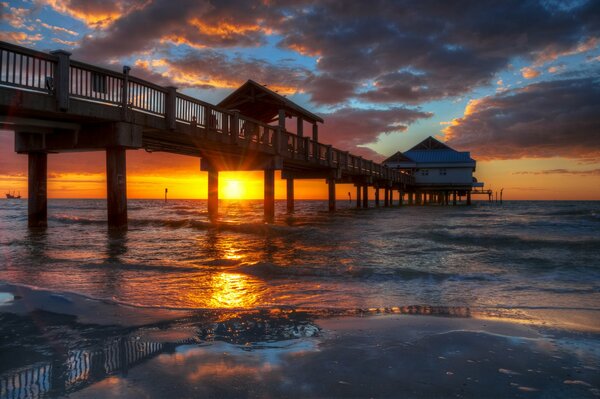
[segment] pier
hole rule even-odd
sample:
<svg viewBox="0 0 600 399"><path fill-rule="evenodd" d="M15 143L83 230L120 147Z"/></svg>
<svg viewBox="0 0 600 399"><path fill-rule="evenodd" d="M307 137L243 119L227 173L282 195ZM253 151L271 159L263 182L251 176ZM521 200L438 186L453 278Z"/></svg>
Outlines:
<svg viewBox="0 0 600 399"><path fill-rule="evenodd" d="M200 158L200 170L208 172L208 214L213 221L218 215L219 171L264 171L264 220L271 223L275 216L275 171L280 171L282 179L286 179L288 212L294 211L294 181L298 179L324 179L328 185L328 208L332 213L336 207L336 184L353 184L356 188L356 207L368 208L369 188L374 190L376 207L382 201L384 206L393 206L395 193L399 204L403 204L405 193L411 205L415 194L417 204L422 203L412 175L319 142L319 124L324 122L321 118L266 87L250 80L216 106L178 92L175 87L163 87L132 76L129 66L118 72L72 60L69 53L61 50L45 53L0 41L0 128L15 131L15 152L28 155L28 224L32 227L47 226L47 153L106 151L108 226L114 229L127 226L127 151L141 149L151 152L160 151ZM296 118L296 132L288 131L285 119ZM304 134L305 124L311 126L310 135Z"/></svg>

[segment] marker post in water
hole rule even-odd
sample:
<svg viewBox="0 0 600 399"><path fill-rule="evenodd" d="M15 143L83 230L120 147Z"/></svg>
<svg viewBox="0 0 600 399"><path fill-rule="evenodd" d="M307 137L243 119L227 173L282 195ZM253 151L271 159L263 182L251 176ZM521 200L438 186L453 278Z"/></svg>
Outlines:
<svg viewBox="0 0 600 399"><path fill-rule="evenodd" d="M167 198L168 188L165 188L164 200L166 204L167 201Z"/></svg>

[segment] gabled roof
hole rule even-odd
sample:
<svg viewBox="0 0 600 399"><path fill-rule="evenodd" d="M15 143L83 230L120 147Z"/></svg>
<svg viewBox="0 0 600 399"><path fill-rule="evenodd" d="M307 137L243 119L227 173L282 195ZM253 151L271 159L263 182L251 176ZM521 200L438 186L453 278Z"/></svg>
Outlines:
<svg viewBox="0 0 600 399"><path fill-rule="evenodd" d="M409 158L402 153L402 152L399 151L394 154L385 160L384 159L383 164L392 163L403 163L407 162L409 163L413 163L414 161Z"/></svg>
<svg viewBox="0 0 600 399"><path fill-rule="evenodd" d="M300 106L283 96L252 80L249 80L233 92L218 104L219 107L229 109L235 109L239 110L241 114L266 123L270 123L277 119L279 114L279 109L284 109L287 116L299 117L311 123L319 122L324 123L323 119Z"/></svg>
<svg viewBox="0 0 600 399"><path fill-rule="evenodd" d="M475 166L475 160L472 159L469 152L460 152L453 149L447 145L430 136L404 153L398 152L393 155L383 162L387 164L403 164L408 167L408 164L446 164L450 163L455 164L467 164Z"/></svg>
<svg viewBox="0 0 600 399"><path fill-rule="evenodd" d="M439 141L431 136L430 136L424 140L410 149L409 151L418 150L450 150L455 151L445 144Z"/></svg>

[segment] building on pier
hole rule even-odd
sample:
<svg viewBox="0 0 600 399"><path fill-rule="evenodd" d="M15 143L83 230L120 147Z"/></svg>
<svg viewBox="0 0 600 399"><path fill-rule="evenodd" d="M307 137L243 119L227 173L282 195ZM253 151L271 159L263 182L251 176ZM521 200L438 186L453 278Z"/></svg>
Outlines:
<svg viewBox="0 0 600 399"><path fill-rule="evenodd" d="M405 152L396 152L382 163L391 168L396 169L414 176L418 202L421 194L425 196L423 202L431 201L448 204L449 195L453 194L454 198L466 195L469 203L472 189L476 187L483 187L483 183L477 181L473 175L476 169L476 161L470 156L470 152L457 151L436 139L430 136Z"/></svg>

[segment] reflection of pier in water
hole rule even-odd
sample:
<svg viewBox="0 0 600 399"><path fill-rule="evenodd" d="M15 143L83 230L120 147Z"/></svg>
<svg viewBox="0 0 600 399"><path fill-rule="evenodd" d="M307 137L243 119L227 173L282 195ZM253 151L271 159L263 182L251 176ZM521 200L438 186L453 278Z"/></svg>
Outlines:
<svg viewBox="0 0 600 399"><path fill-rule="evenodd" d="M106 334L104 339L98 339L100 327L68 322L61 324L59 328L72 330L61 334L63 340L71 340L76 334L87 347L67 349L62 354L54 349L68 346L63 342L50 340L50 347L39 348L46 354L53 353L53 359L15 368L0 375L0 399L14 399L37 398L73 393L113 375L126 375L128 370L162 353L174 353L179 345L204 342L219 341L242 346L250 350L261 347L260 343L281 341L318 335L319 329L314 320L332 317L361 316L380 314L421 315L466 318L471 317L470 308L418 305L411 306L359 309L300 310L288 309L272 309L222 312L218 310L194 314L187 317L134 328L119 328ZM189 338L173 342L158 342L143 337L156 331L191 331ZM33 345L23 342L12 342L12 346L18 346L21 353L26 352ZM0 323L0 336L4 333L3 328L6 323ZM89 340L97 340L96 344L90 347ZM6 345L3 341L0 345L0 350ZM19 336L20 341L28 338Z"/></svg>
<svg viewBox="0 0 600 399"><path fill-rule="evenodd" d="M68 352L66 359L59 357L51 362L35 364L0 376L0 399L18 399L42 397L52 392L65 393L76 391L85 387L108 376L119 372L124 373L130 368L162 352L165 348L165 344L154 342L140 342L131 338L121 338L98 350L73 350Z"/></svg>

